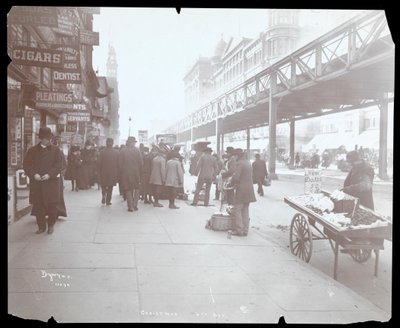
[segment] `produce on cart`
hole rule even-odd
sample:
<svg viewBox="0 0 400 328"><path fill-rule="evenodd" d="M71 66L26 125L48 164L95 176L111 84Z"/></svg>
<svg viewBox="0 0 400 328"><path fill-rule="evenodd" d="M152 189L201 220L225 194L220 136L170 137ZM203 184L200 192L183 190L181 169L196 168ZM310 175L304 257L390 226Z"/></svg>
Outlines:
<svg viewBox="0 0 400 328"><path fill-rule="evenodd" d="M285 197L284 201L299 212L295 214L292 220L290 228L290 248L292 253L308 263L312 253L312 240L328 240L335 254L334 273L334 277L336 280L339 246L349 253L356 262L364 262L368 260L373 249L376 255L375 266L375 276L377 273L379 250L383 250L384 239L391 240L391 221L387 218L359 204L358 199L341 191L337 190L331 193L324 191L319 193L302 195L289 197ZM319 233L317 234L312 232L311 227Z"/></svg>

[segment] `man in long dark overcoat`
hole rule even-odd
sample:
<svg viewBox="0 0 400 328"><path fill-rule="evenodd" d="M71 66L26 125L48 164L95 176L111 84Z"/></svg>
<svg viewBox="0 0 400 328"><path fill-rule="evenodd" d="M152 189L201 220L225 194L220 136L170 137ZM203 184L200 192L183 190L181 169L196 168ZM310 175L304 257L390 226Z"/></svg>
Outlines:
<svg viewBox="0 0 400 328"><path fill-rule="evenodd" d="M217 175L218 167L217 163L214 158L211 154L213 149L206 147L203 151L203 153L199 160L197 164L195 173L198 177L194 196L193 201L190 205L197 206L200 192L205 184L205 188L204 205L207 206L209 205L210 191L211 185Z"/></svg>
<svg viewBox="0 0 400 328"><path fill-rule="evenodd" d="M119 151L113 148L113 142L114 142L112 138L106 138L106 147L100 151L98 163L99 181L101 185L102 195L102 204L111 205L111 200L112 196L113 188L118 181L118 172L119 170L118 165L119 155Z"/></svg>
<svg viewBox="0 0 400 328"><path fill-rule="evenodd" d="M234 196L232 213L233 213L235 220L235 230L232 234L240 236L245 236L248 234L249 226L249 204L256 201L253 185L252 172L252 167L250 161L246 159L246 155L242 149L235 149L234 153L237 159L235 167L235 171L232 177L232 182L235 192Z"/></svg>
<svg viewBox="0 0 400 328"><path fill-rule="evenodd" d="M260 158L260 154L256 153L258 154L255 154L255 160L252 164L253 174L253 182L257 184L258 186L257 191L260 196L264 196L263 184L264 180L268 175L266 163L266 161Z"/></svg>
<svg viewBox="0 0 400 328"><path fill-rule="evenodd" d="M125 148L121 150L119 158L119 167L121 171L121 177L123 181L123 185L128 207L128 211L132 212L133 210L138 211L138 206L137 208L140 192L140 185L141 181L142 169L143 164L141 155L139 149L135 147L136 141L136 137L128 137L127 143Z"/></svg>
<svg viewBox="0 0 400 328"><path fill-rule="evenodd" d="M53 233L54 229L54 225L59 211L58 210L62 188L60 188L61 180L61 173L63 166L63 155L61 151L57 146L50 143L52 135L50 128L46 127L42 127L39 131L39 136L40 142L36 145L28 149L24 159L23 167L30 180L30 191L29 200L32 205L31 215L36 216L38 228L37 232L38 234L46 231L47 224L49 234ZM46 225L46 215L48 216Z"/></svg>

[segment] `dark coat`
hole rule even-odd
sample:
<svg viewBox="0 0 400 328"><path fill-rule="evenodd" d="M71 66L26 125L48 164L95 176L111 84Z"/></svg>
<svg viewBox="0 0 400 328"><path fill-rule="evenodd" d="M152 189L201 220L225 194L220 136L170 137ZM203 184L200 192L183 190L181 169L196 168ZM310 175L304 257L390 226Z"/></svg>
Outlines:
<svg viewBox="0 0 400 328"><path fill-rule="evenodd" d="M221 174L223 179L227 178L232 176L235 171L236 167L236 160L235 156L232 156L227 160L226 165L226 170Z"/></svg>
<svg viewBox="0 0 400 328"><path fill-rule="evenodd" d="M80 154L75 154L71 152L70 151L67 157L67 168L64 176L65 180L77 180L79 175L78 171L82 163L81 159Z"/></svg>
<svg viewBox="0 0 400 328"><path fill-rule="evenodd" d="M374 206L372 189L374 176L374 170L369 164L363 161L359 164L354 165L348 174L344 182L344 186L343 191L348 194L353 196L359 198L360 204L373 210L374 210Z"/></svg>
<svg viewBox="0 0 400 328"><path fill-rule="evenodd" d="M218 167L217 163L215 159L211 154L203 153L200 158L197 164L196 169L196 175L198 175L198 180L203 179L209 179L214 180L216 175L217 175Z"/></svg>
<svg viewBox="0 0 400 328"><path fill-rule="evenodd" d="M234 184L235 188L234 204L241 204L251 202L256 202L253 185L252 170L251 162L246 159L241 159L236 161L235 171L232 177L232 183Z"/></svg>
<svg viewBox="0 0 400 328"><path fill-rule="evenodd" d="M267 168L265 160L259 159L254 159L256 160L252 163L253 177L253 178L255 181L262 180L268 175L267 170Z"/></svg>
<svg viewBox="0 0 400 328"><path fill-rule="evenodd" d="M99 177L99 181L102 186L115 186L118 181L118 173L119 169L118 165L119 157L119 151L111 147L106 147L100 152L99 156L98 165Z"/></svg>
<svg viewBox="0 0 400 328"><path fill-rule="evenodd" d="M121 150L119 158L119 168L121 171L121 178L123 182L123 186L124 190L132 190L140 188L140 184L143 164L141 155L139 150L135 147L129 147L127 146Z"/></svg>
<svg viewBox="0 0 400 328"><path fill-rule="evenodd" d="M62 185L62 180L63 154L59 148L54 145L50 145L43 149L40 144L40 143L28 149L24 159L23 167L30 180L30 188L29 201L33 205L31 214L35 215L39 212L38 203L43 202L44 205L57 203L60 208L65 210L65 205L61 193L63 192ZM35 173L40 175L49 174L50 179L45 181L36 181L34 178ZM66 213L60 215L66 216Z"/></svg>

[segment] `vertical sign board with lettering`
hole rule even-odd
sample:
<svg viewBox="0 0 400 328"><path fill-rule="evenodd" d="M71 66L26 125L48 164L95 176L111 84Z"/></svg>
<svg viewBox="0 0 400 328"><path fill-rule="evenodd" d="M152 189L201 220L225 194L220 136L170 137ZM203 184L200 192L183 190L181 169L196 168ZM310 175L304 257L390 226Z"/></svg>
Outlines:
<svg viewBox="0 0 400 328"><path fill-rule="evenodd" d="M80 51L78 46L62 45L64 46L56 46L55 50L63 51L64 55L63 68L59 70L53 70L53 81L56 83L64 83L77 84L81 84L82 81L81 74Z"/></svg>
<svg viewBox="0 0 400 328"><path fill-rule="evenodd" d="M321 170L317 169L305 169L305 184L304 193L306 194L310 194L317 193L321 192L322 184Z"/></svg>
<svg viewBox="0 0 400 328"><path fill-rule="evenodd" d="M9 174L8 179L8 224L10 224L14 222L15 212L15 189L14 176L10 176Z"/></svg>
<svg viewBox="0 0 400 328"><path fill-rule="evenodd" d="M146 130L138 130L138 139L139 143L147 144L148 142L148 131Z"/></svg>

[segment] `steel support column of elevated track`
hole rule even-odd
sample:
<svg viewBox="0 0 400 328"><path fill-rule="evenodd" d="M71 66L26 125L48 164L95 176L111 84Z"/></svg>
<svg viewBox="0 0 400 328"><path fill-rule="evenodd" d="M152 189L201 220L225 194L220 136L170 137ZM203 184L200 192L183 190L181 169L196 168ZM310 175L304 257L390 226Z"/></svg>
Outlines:
<svg viewBox="0 0 400 328"><path fill-rule="evenodd" d="M191 129L193 142L193 124L197 132L201 126L210 125L211 121L216 120L213 104L218 104L218 132L224 134L259 126L269 125L270 139L270 172L275 175L276 143L276 124L284 122L311 118L363 107L374 102L382 92L394 92L394 46L387 24L384 11L372 11L353 18L271 65L228 92L215 99L209 104L190 115L190 127L186 126L185 129ZM382 174L385 170L386 150L381 150L379 155L382 159L380 163ZM215 133L217 129L203 129L202 135ZM380 147L387 144L381 136ZM262 110L263 106L269 106L267 114ZM381 110L381 116L387 116L385 109ZM291 144L291 153L294 152L294 140ZM381 119L381 128L386 127ZM294 123L293 124L293 135L290 139L294 139ZM309 110L301 105L310 106ZM321 112L321 108L329 110ZM381 103L381 108L386 106ZM243 115L243 111L249 114ZM382 135L387 132L381 131ZM278 107L280 100L282 104Z"/></svg>

